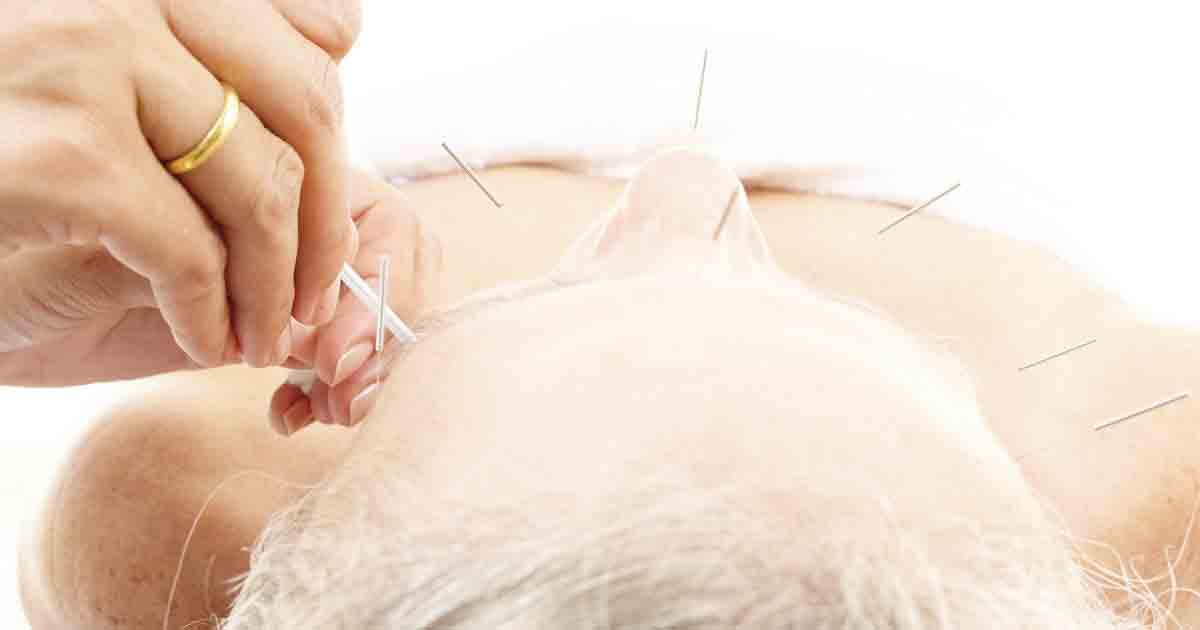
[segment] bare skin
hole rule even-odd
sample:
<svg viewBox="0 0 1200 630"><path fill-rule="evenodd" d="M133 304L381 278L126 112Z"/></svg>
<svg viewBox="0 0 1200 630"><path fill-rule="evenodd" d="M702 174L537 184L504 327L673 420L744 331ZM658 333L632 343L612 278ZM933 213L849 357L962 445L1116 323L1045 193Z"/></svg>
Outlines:
<svg viewBox="0 0 1200 630"><path fill-rule="evenodd" d="M1145 576L1163 569L1162 548L1181 542L1196 498L1194 403L1189 399L1108 431L1093 432L1092 425L1195 386L1196 374L1189 367L1200 346L1200 335L1137 321L1121 301L1045 251L931 216L919 215L880 238L874 233L901 210L881 204L762 191L752 193L749 200L782 268L813 286L865 301L894 316L908 329L943 339L973 373L984 417L1030 483L1077 537L1105 541L1127 559L1144 558L1138 569ZM214 487L246 469L261 470L295 483L313 483L333 469L351 446L352 431L312 427L287 440L274 436L262 418L281 375L234 368L166 378L155 397L134 403L104 419L76 450L25 549L22 568L23 595L34 629L159 628L179 554L194 517ZM496 213L465 176L450 176L406 185L403 190L443 241L442 300L453 301L481 288L545 273L597 209L613 205L624 183L534 167L515 167L489 171L483 176L498 197L523 200ZM231 480L204 513L185 559L171 617L173 627L226 610L229 600L220 584L246 569L246 553L270 513L295 499L299 491L252 475ZM1021 373L1018 366L1091 336L1101 341L1073 355ZM1200 569L1191 552L1176 567L1180 586L1195 587ZM1196 622L1194 608L1185 597L1176 612L1182 623ZM1099 562L1112 565L1107 551L1085 548Z"/></svg>
<svg viewBox="0 0 1200 630"><path fill-rule="evenodd" d="M280 365L289 357L291 319L318 326L332 319L342 263L353 260L354 234L349 214L350 171L344 145L338 61L347 54L358 34L362 9L356 0L297 0L193 3L152 0L76 0L54 4L19 0L5 4L6 18L0 28L0 124L15 131L0 148L0 273L9 280L0 314L0 383L57 386L158 374L173 368L138 362L150 334L130 334L130 328L155 328L154 343L199 365L213 367L240 360L255 366ZM238 122L218 151L197 169L174 176L162 164L190 153L224 112L222 81L241 95ZM137 297L110 304L72 282L78 277L99 275L108 286L120 288L141 282ZM101 338L109 360L39 369L52 343L75 357L88 353Z"/></svg>

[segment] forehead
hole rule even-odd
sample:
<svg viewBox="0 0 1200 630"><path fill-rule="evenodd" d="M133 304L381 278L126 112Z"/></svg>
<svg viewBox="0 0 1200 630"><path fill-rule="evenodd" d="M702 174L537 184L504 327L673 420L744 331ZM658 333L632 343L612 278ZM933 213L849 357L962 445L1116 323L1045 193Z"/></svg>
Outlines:
<svg viewBox="0 0 1200 630"><path fill-rule="evenodd" d="M696 283L667 278L597 283L553 291L490 308L421 342L394 371L383 399L361 432L360 447L389 451L399 467L444 491L448 483L473 497L502 480L509 491L541 491L558 484L569 493L585 486L608 487L619 478L643 475L664 464L677 465L700 477L725 474L732 467L763 473L797 457L824 464L811 466L811 475L845 476L832 454L930 437L944 439L952 423L970 422L961 397L909 337L866 312L813 293L761 285Z"/></svg>

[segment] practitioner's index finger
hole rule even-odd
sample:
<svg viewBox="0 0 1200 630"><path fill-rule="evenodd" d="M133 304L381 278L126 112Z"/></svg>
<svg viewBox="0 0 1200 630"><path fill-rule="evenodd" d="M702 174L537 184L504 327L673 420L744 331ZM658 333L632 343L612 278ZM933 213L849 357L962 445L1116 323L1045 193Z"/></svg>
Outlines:
<svg viewBox="0 0 1200 630"><path fill-rule="evenodd" d="M198 168L176 176L208 216L218 225L228 253L226 281L235 329L244 362L257 367L276 364L286 359L288 323L294 306L295 259L298 236L298 211L304 167L299 155L263 126L256 114L243 104L220 149ZM174 62L138 79L139 97L144 106L140 122L157 156L178 156L200 139L215 117L224 117L231 103L228 90L181 46L173 45L162 56Z"/></svg>
<svg viewBox="0 0 1200 630"><path fill-rule="evenodd" d="M344 265L354 254L355 240L350 204L350 163L340 122L333 123L319 116L308 122L318 130L314 133L311 129L300 129L300 124L280 127L279 133L295 147L305 164L305 172L298 215L299 221L299 237L295 267L295 305L292 315L308 324L317 325L327 322L333 315L340 286L339 275ZM319 81L322 92L333 95L330 99L340 99L340 82L337 78L337 68L331 59L325 58L324 78Z"/></svg>
<svg viewBox="0 0 1200 630"><path fill-rule="evenodd" d="M299 209L299 237L295 269L295 305L292 315L308 324L318 325L332 318L338 292L339 274L343 265L353 254L353 226L350 209L349 161L339 114L331 118L314 114L312 120L278 124L277 132L297 150L306 166ZM320 55L324 68L318 90L329 95L330 101L340 99L340 82L337 76L337 67L331 59ZM331 107L340 111L340 103Z"/></svg>
<svg viewBox="0 0 1200 630"><path fill-rule="evenodd" d="M352 253L352 226L347 199L347 162L342 155L315 157L301 153L306 169L299 210L299 234L295 276L296 298L293 314L298 319L310 324L324 324L322 314L332 316L331 304L321 304L338 288L339 276L343 265ZM316 163L315 169L308 165Z"/></svg>

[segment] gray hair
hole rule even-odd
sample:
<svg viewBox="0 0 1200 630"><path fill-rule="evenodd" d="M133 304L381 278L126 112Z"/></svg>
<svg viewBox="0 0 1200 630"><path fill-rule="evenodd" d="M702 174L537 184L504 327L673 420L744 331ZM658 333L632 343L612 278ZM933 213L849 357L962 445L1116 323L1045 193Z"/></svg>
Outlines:
<svg viewBox="0 0 1200 630"><path fill-rule="evenodd" d="M1166 626L1166 615L1154 596L1130 589L1132 613L1126 618L1113 613L1090 577L1072 557L1071 545L1051 527L988 525L952 518L900 518L883 500L835 510L819 519L790 518L758 508L764 495L742 489L702 490L682 483L654 482L635 492L585 500L575 497L542 497L536 502L487 508L436 504L414 489L400 484L364 486L359 483L326 484L275 518L260 539L223 630L422 629L742 629L940 630L955 629L1141 630Z"/></svg>

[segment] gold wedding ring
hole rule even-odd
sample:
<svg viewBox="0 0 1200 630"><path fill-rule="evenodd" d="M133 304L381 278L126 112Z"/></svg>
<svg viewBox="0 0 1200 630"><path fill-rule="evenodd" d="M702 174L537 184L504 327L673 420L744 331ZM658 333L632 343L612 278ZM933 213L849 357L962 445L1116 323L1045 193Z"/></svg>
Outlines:
<svg viewBox="0 0 1200 630"><path fill-rule="evenodd" d="M238 119L240 107L239 97L231 85L221 83L224 90L224 106L217 120L206 134L195 147L180 157L165 162L166 169L174 175L181 175L195 170L215 154L228 138L236 126Z"/></svg>

